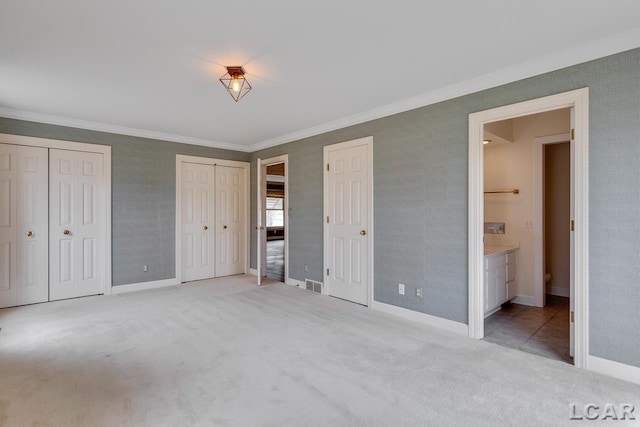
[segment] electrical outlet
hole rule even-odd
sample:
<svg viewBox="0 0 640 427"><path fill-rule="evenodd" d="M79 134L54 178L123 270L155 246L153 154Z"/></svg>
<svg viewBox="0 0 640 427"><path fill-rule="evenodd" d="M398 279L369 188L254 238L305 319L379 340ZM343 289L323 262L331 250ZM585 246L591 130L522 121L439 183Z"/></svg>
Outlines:
<svg viewBox="0 0 640 427"><path fill-rule="evenodd" d="M399 285L398 283L398 293L401 295L405 295L405 285L400 283Z"/></svg>
<svg viewBox="0 0 640 427"><path fill-rule="evenodd" d="M421 287L417 287L415 291L416 297L421 298L422 298L423 292L422 294L422 289Z"/></svg>
<svg viewBox="0 0 640 427"><path fill-rule="evenodd" d="M309 266L307 265L304 266L304 271L307 272L309 271Z"/></svg>
<svg viewBox="0 0 640 427"><path fill-rule="evenodd" d="M148 265L143 265L143 272L148 272Z"/></svg>

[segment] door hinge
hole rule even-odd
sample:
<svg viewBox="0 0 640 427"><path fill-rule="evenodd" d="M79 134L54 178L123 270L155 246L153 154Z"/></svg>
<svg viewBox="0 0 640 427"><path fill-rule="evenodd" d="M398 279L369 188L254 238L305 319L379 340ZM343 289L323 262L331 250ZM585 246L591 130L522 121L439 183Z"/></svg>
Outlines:
<svg viewBox="0 0 640 427"><path fill-rule="evenodd" d="M326 271L326 275L329 276L329 270L327 267Z"/></svg>
<svg viewBox="0 0 640 427"><path fill-rule="evenodd" d="M573 231L574 231L575 225L574 220L571 220L570 226L570 230Z"/></svg>
<svg viewBox="0 0 640 427"><path fill-rule="evenodd" d="M326 217L326 222L329 223L329 216Z"/></svg>
<svg viewBox="0 0 640 427"><path fill-rule="evenodd" d="M570 139L573 140L575 139L575 130L573 127L571 130L571 134Z"/></svg>
<svg viewBox="0 0 640 427"><path fill-rule="evenodd" d="M330 166L328 162L327 164L326 169L328 172L330 170Z"/></svg>
<svg viewBox="0 0 640 427"><path fill-rule="evenodd" d="M574 323L574 311L570 311L570 322L573 323Z"/></svg>

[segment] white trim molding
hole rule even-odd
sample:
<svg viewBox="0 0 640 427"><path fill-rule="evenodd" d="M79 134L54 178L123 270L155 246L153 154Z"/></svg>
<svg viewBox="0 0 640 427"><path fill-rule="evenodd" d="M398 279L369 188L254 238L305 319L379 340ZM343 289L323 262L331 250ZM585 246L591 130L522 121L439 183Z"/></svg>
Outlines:
<svg viewBox="0 0 640 427"><path fill-rule="evenodd" d="M245 152L249 152L249 147L245 145L235 144L160 132L96 122L46 114L37 113L21 110L0 107L0 117L68 127L137 137L165 141L216 148Z"/></svg>
<svg viewBox="0 0 640 427"><path fill-rule="evenodd" d="M640 384L640 367L633 366L590 355L586 358L588 363L587 368L588 370L616 378L638 384Z"/></svg>
<svg viewBox="0 0 640 427"><path fill-rule="evenodd" d="M301 289L305 289L305 285L304 282L295 279L289 278L287 278L285 282L288 285L301 288Z"/></svg>
<svg viewBox="0 0 640 427"><path fill-rule="evenodd" d="M535 306L535 298L530 296L524 296L520 295L515 297L511 302L515 303L528 306Z"/></svg>
<svg viewBox="0 0 640 427"><path fill-rule="evenodd" d="M372 309L426 325L447 331L459 335L467 336L469 331L466 324L450 320L427 314L411 310L388 304L376 301L374 301L371 306Z"/></svg>
<svg viewBox="0 0 640 427"><path fill-rule="evenodd" d="M575 168L573 175L575 186L575 200L574 213L575 229L574 233L575 243L574 259L575 301L575 353L574 364L581 369L586 367L589 344L588 339L588 307L589 274L588 255L588 151L589 129L588 125L589 103L589 88L583 88L567 92L470 114L469 119L469 150L468 175L469 183L468 216L469 332L470 337L480 339L484 337L483 264L484 253L483 246L484 221L483 130L486 123L515 118L565 108L574 108L575 150Z"/></svg>
<svg viewBox="0 0 640 427"><path fill-rule="evenodd" d="M216 166L216 165L242 168L245 175L245 212L244 212L246 228L245 239L245 259L244 274L249 273L250 267L250 235L249 231L250 217L249 213L250 209L250 175L249 171L250 163L247 162L192 156L176 154L176 203L175 244L176 248L175 255L175 271L178 284L182 283L182 241L181 237L182 229L182 217L181 213L182 193L181 185L182 167L182 163L195 163Z"/></svg>
<svg viewBox="0 0 640 427"><path fill-rule="evenodd" d="M103 291L105 295L111 294L112 290L112 191L111 185L112 181L111 177L112 173L111 158L111 146L51 139L8 134L0 134L0 143L37 147L42 147L52 149L68 150L103 154L104 172L105 204L103 213L106 223L104 251L105 251L105 279Z"/></svg>
<svg viewBox="0 0 640 427"><path fill-rule="evenodd" d="M176 278L169 279L165 279L161 280L144 282L128 284L124 285L112 286L112 294L119 294L132 292L153 289L161 288L166 287L175 286L179 284Z"/></svg>
<svg viewBox="0 0 640 427"><path fill-rule="evenodd" d="M255 143L248 148L252 152L275 146L381 118L444 101L546 73L636 48L640 39L640 28L629 31L584 44L540 58L508 67L474 78L453 84L449 86L353 115L341 119Z"/></svg>
<svg viewBox="0 0 640 427"><path fill-rule="evenodd" d="M248 274L253 276L257 276L258 274L258 273L257 269L250 268Z"/></svg>
<svg viewBox="0 0 640 427"><path fill-rule="evenodd" d="M285 269L284 273L285 281L289 276L290 263L289 262L289 165L288 154L282 155L265 159L260 159L260 167L263 173L262 175L265 179L257 185L266 185L270 178L266 173L267 167L271 165L284 164L284 177L278 176L284 184L284 203L283 207L284 217L284 239L285 243L284 252L284 265ZM260 255L257 260L259 268L264 265L266 270L266 222L264 225L264 233L257 233L257 245L259 245L261 250L257 251ZM258 212L266 216L266 199L267 195L266 188L262 188L261 195L261 200L257 201L262 205L262 209L258 209ZM262 223L259 217L257 223ZM263 276L267 273L264 270Z"/></svg>
<svg viewBox="0 0 640 427"><path fill-rule="evenodd" d="M397 102L352 115L347 117L247 145L224 142L103 123L0 107L0 117L29 121L132 136L246 152L253 152L294 141L418 108L542 74L629 50L637 48L640 37L640 29L633 29L540 58L508 67L474 78Z"/></svg>

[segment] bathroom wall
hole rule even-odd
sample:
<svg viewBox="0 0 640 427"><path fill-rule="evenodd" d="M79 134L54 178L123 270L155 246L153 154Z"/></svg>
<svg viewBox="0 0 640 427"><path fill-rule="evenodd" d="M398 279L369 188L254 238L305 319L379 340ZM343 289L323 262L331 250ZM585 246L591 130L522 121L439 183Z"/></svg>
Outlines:
<svg viewBox="0 0 640 427"><path fill-rule="evenodd" d="M505 190L519 188L520 194L485 194L485 208L484 213L486 222L504 222L506 231L504 235L487 235L484 242L506 243L519 243L520 247L517 278L517 302L524 304L533 305L535 292L534 273L535 228L534 219L535 209L536 155L534 138L544 136L570 132L570 109L563 109L529 116L512 120L513 132L513 142L496 145L489 144L484 146L484 181L485 191Z"/></svg>

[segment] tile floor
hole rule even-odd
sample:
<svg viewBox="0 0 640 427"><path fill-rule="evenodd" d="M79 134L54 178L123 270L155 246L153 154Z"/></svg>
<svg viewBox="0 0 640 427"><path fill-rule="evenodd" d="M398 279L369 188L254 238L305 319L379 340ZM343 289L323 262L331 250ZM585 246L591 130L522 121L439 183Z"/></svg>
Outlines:
<svg viewBox="0 0 640 427"><path fill-rule="evenodd" d="M485 336L484 340L508 347L514 348L537 355L573 364L573 359L569 354L569 298L547 295L545 307L532 307L513 303L506 305L499 311L485 319Z"/></svg>

